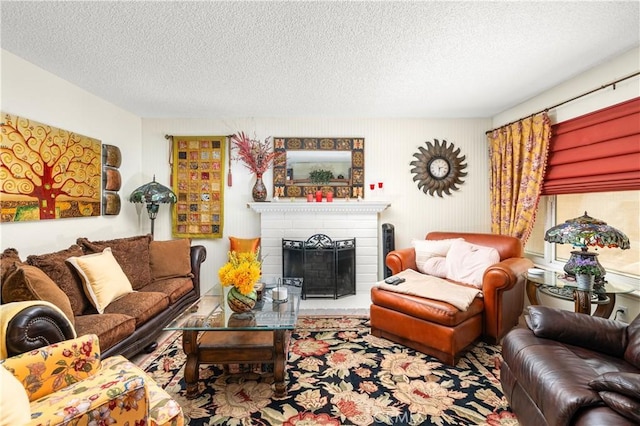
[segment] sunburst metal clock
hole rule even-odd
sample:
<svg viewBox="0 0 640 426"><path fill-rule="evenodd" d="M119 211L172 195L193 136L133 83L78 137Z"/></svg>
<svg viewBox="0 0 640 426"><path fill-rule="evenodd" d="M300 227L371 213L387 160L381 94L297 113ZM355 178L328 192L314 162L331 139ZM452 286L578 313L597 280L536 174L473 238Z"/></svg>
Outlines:
<svg viewBox="0 0 640 426"><path fill-rule="evenodd" d="M436 138L433 144L427 140L426 147L419 147L419 152L412 155L417 159L410 163L413 167L410 172L414 174L413 180L424 193L432 196L436 194L441 197L443 192L448 195L451 195L451 190L459 190L458 185L462 184L467 173L463 171L467 166L464 162L466 158L464 155L460 155L460 149L455 149L454 144L449 144L444 139L441 144Z"/></svg>

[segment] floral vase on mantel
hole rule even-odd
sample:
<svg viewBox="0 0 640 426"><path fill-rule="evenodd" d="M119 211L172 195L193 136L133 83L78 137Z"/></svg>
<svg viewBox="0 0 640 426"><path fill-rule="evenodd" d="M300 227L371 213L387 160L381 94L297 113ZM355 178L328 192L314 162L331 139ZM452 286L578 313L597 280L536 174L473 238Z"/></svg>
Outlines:
<svg viewBox="0 0 640 426"><path fill-rule="evenodd" d="M266 187L263 182L261 172L256 175L256 181L253 187L252 192L252 197L255 202L262 202L266 201L267 195L267 191Z"/></svg>
<svg viewBox="0 0 640 426"><path fill-rule="evenodd" d="M593 288L595 280L595 276L590 274L576 274L576 278L577 288L578 290L591 291L593 290Z"/></svg>
<svg viewBox="0 0 640 426"><path fill-rule="evenodd" d="M233 312L240 313L248 312L252 310L256 303L257 299L257 294L255 290L247 295L242 294L235 286L231 286L227 294L227 303L229 307Z"/></svg>

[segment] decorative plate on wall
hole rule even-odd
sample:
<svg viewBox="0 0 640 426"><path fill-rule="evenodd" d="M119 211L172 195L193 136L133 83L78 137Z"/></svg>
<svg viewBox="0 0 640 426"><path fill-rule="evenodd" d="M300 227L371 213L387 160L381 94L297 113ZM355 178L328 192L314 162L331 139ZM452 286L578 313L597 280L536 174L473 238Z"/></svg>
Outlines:
<svg viewBox="0 0 640 426"><path fill-rule="evenodd" d="M413 167L410 172L414 174L413 180L418 182L417 187L425 193L433 196L436 192L441 198L443 192L448 195L451 195L451 190L459 190L458 186L464 182L463 178L468 174L463 171L467 166L464 162L466 157L460 154L460 149L455 149L454 144L449 144L444 139L441 144L436 138L433 143L426 141L426 148L419 146L419 152L412 155L417 159L410 163Z"/></svg>

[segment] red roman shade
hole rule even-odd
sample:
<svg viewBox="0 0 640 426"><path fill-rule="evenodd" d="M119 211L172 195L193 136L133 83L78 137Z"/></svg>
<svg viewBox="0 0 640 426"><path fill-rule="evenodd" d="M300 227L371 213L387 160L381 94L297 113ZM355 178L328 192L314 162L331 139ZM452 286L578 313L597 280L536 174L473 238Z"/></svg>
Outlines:
<svg viewBox="0 0 640 426"><path fill-rule="evenodd" d="M640 97L631 100L566 121L552 126L552 134L545 178L542 191L543 195L629 190L640 190Z"/></svg>

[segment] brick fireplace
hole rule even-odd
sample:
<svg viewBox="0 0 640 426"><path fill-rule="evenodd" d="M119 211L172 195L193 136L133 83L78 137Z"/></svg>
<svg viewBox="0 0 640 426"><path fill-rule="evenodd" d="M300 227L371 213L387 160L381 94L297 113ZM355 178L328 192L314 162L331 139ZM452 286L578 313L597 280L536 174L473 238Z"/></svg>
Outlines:
<svg viewBox="0 0 640 426"><path fill-rule="evenodd" d="M356 268L356 239L333 240L325 234L315 234L305 241L286 239L282 239L283 269L283 277L298 277L303 279L302 294L302 300L308 297L327 298L337 299L344 296L356 294L355 272Z"/></svg>
<svg viewBox="0 0 640 426"><path fill-rule="evenodd" d="M301 201L284 201L257 203L249 203L248 207L260 214L261 232L261 251L263 259L263 278L268 283L282 276L282 239L306 240L315 234L324 234L335 240L356 238L357 243L356 256L356 292L368 292L372 284L379 281L378 272L379 257L383 256L379 243L379 232L378 215L391 205L385 201L339 201L321 203Z"/></svg>

